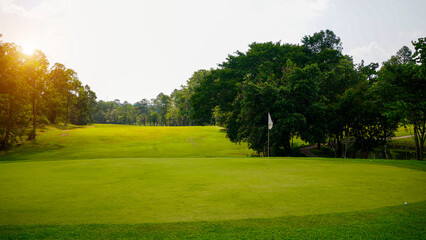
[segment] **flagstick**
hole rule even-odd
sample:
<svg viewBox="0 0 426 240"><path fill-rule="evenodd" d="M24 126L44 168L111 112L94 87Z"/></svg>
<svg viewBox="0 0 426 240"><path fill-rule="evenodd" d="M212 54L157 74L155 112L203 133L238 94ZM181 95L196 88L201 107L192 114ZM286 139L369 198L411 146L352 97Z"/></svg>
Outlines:
<svg viewBox="0 0 426 240"><path fill-rule="evenodd" d="M270 114L268 111L268 127L267 125L268 129L268 170L269 168L269 161L270 149L270 145L269 141L270 141L269 137L270 133L269 134L270 129L272 129L273 124L272 120L270 116Z"/></svg>

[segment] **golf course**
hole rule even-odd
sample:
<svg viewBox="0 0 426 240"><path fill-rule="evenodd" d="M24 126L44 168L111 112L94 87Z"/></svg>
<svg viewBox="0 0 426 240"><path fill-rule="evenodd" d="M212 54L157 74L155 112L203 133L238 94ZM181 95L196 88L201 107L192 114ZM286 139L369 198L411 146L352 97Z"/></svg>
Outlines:
<svg viewBox="0 0 426 240"><path fill-rule="evenodd" d="M234 239L281 239L285 238L358 239L370 238L381 239L424 239L426 235L426 166L423 161L409 160L352 159L272 157L268 161L268 157L254 157L254 152L248 148L246 143L236 144L229 141L223 129L216 127L152 127L121 125L96 124L83 127L49 127L39 131L37 139L0 153L0 239Z"/></svg>

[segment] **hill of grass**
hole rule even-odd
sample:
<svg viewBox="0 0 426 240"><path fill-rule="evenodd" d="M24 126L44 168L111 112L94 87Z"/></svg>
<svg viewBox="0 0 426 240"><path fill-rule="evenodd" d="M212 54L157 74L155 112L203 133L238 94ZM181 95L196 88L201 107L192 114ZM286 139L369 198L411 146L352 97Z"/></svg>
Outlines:
<svg viewBox="0 0 426 240"><path fill-rule="evenodd" d="M48 128L39 133L38 138L34 141L26 142L23 146L15 148L7 153L0 153L0 160L52 160L75 159L118 158L148 158L193 157L245 157L252 154L245 143L237 144L231 142L225 137L226 133L221 128L215 127L152 127L121 125L111 125L97 124L92 126L66 129Z"/></svg>
<svg viewBox="0 0 426 240"><path fill-rule="evenodd" d="M400 126L395 133L395 137L399 137L410 136L413 134L413 126L411 125L407 126Z"/></svg>

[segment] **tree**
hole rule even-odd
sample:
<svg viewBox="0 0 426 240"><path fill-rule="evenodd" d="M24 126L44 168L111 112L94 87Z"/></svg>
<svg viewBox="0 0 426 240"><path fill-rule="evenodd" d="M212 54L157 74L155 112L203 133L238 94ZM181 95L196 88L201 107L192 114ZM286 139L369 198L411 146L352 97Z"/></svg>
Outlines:
<svg viewBox="0 0 426 240"><path fill-rule="evenodd" d="M276 120L275 126L271 133L272 155L288 155L290 151L290 139L295 136L299 136L310 142L325 142L326 110L325 105L319 93L319 85L327 76L321 72L332 68L342 59L340 41L330 30L314 36L325 35L314 41L307 37L306 46L276 43L252 43L246 53L237 51L234 55L228 56L227 60L221 64L200 82L191 98L192 105L194 110L193 119L200 124L215 124L218 119L227 131L227 135L233 142L247 141L250 147L259 152L263 152L266 141L266 120L267 112L271 112ZM322 42L316 45L315 41Z"/></svg>
<svg viewBox="0 0 426 240"><path fill-rule="evenodd" d="M89 111L89 123L93 123L94 121L94 109L96 104L96 100L97 98L96 93L92 91L88 85L85 85L84 89L87 94L87 98Z"/></svg>
<svg viewBox="0 0 426 240"><path fill-rule="evenodd" d="M365 75L366 79L370 82L374 82L376 80L377 76L377 70L379 66L379 64L377 63L371 63L365 66L364 64L364 60L362 60L360 64L358 66L358 72Z"/></svg>
<svg viewBox="0 0 426 240"><path fill-rule="evenodd" d="M94 103L96 99L96 94L92 91L91 91L89 86L85 84L84 88L83 86L79 86L76 90L76 92L75 101L73 101L73 105L71 109L70 119L72 124L81 125L85 125L92 122L92 110Z"/></svg>
<svg viewBox="0 0 426 240"><path fill-rule="evenodd" d="M388 140L393 136L393 132L398 128L399 117L395 119L387 116L388 110L384 105L376 88L369 82L364 78L357 86L350 88L340 97L338 102L340 113L343 117L345 123L341 137L339 140L342 144L343 148L342 156L345 157L347 149L346 145L348 139L354 138L355 142L354 158L358 149L363 152L363 157L367 158L369 153L373 148L381 145L385 145Z"/></svg>
<svg viewBox="0 0 426 240"><path fill-rule="evenodd" d="M147 121L149 118L149 107L150 103L148 99L142 99L142 100L138 102L133 106L136 108L137 114L139 117L137 122L142 125L147 126Z"/></svg>
<svg viewBox="0 0 426 240"><path fill-rule="evenodd" d="M62 118L67 124L70 117L69 111L72 106L74 122L87 123L90 119L90 106L94 103L96 96L87 85L83 88L76 74L72 69L67 69L64 65L57 63L49 70L49 63L46 57L42 51L38 50L31 55L24 55L21 48L15 44L0 42L0 142L0 149L5 149L15 144L23 143L23 136L27 134L30 141L36 137L36 130L41 124L48 123L56 123L58 118L62 115L66 115ZM65 106L66 102L66 111L64 110Z"/></svg>
<svg viewBox="0 0 426 240"><path fill-rule="evenodd" d="M58 118L66 124L64 125L68 125L71 117L71 112L80 91L83 95L82 84L78 78L77 74L74 70L66 68L63 64L59 63L55 63L51 68L49 75L49 83L47 84L48 90L47 89L48 101L48 118L51 123L56 123Z"/></svg>
<svg viewBox="0 0 426 240"><path fill-rule="evenodd" d="M354 88L363 80L362 75L357 72L351 58L344 56L338 60L337 64L333 66L331 70L325 70L323 74L319 79L319 95L321 96L321 100L324 104L326 109L325 112L325 127L329 140L328 142L334 143L336 147L336 157L343 157L343 150L342 139L344 138L345 134L348 135L349 123L353 117L347 113L352 109L348 106L352 106L348 100L345 97L341 97L350 89Z"/></svg>
<svg viewBox="0 0 426 240"><path fill-rule="evenodd" d="M157 125L158 120L158 116L157 112L152 112L150 117L151 119L152 124L155 126Z"/></svg>
<svg viewBox="0 0 426 240"><path fill-rule="evenodd" d="M40 113L39 107L42 101L42 97L46 90L46 79L48 67L49 63L45 55L40 50L36 50L31 56L26 56L25 71L25 78L27 82L29 89L29 94L30 100L32 107L32 117L31 119L33 127L29 134L28 138L29 140L34 139L36 135L36 131L38 120Z"/></svg>
<svg viewBox="0 0 426 240"><path fill-rule="evenodd" d="M69 78L67 75L66 68L63 64L55 63L50 69L46 93L47 97L47 117L50 123L56 123L59 121L67 122L66 118L67 118L65 106L66 106L68 92L69 86Z"/></svg>
<svg viewBox="0 0 426 240"><path fill-rule="evenodd" d="M318 32L313 34L312 36L304 36L302 39L302 44L314 53L319 53L327 49L336 50L340 52L342 51L342 44L340 38L335 35L333 31L326 29L328 30Z"/></svg>
<svg viewBox="0 0 426 240"><path fill-rule="evenodd" d="M80 89L82 88L80 80L78 78L77 74L74 70L70 69L66 69L65 74L66 72L67 81L65 86L66 106L65 125L69 125L68 124L71 118L72 109L74 106L76 104L78 105L78 101L77 104L76 101L80 100L78 99L79 93L84 94L84 90ZM84 101L80 99L81 101L80 106L86 108L86 104L82 105ZM74 119L77 119L76 116L73 116ZM75 111L74 112L75 114L79 114ZM73 121L76 122L78 121Z"/></svg>
<svg viewBox="0 0 426 240"><path fill-rule="evenodd" d="M285 77L274 78L270 77L266 82L255 83L257 82L247 79L241 86L241 92L238 97L234 102L241 104L236 109L238 114L232 113L232 116L237 116L235 121L229 121L228 130L228 134L233 141L247 141L252 149L264 153L267 139L267 114L269 111L276 121L271 132L271 155L290 155L290 141L293 136L300 136L303 140L315 142L319 138L323 138L324 133L314 131L316 125L319 121L311 114L319 111L323 111L321 104L317 104L318 98L318 79L321 74L317 65L309 65L303 68L292 66L291 60L286 63L290 72L284 72Z"/></svg>
<svg viewBox="0 0 426 240"><path fill-rule="evenodd" d="M160 117L160 123L163 125L167 125L166 116L170 107L171 103L171 99L169 96L162 93L161 93L157 95L157 96L154 100L154 106L156 109Z"/></svg>
<svg viewBox="0 0 426 240"><path fill-rule="evenodd" d="M22 138L28 125L29 114L28 95L28 87L24 78L23 77L23 65L25 60L20 48L16 45L12 43L5 43L0 40L0 117L0 149L5 149L9 147L20 140L22 142Z"/></svg>
<svg viewBox="0 0 426 240"><path fill-rule="evenodd" d="M329 71L333 69L339 62L339 60L343 57L342 52L342 44L340 38L335 35L333 31L329 30L326 30L315 33L311 36L305 36L301 41L302 45L305 49L306 56L309 60L309 64L313 64L316 63L322 72Z"/></svg>
<svg viewBox="0 0 426 240"><path fill-rule="evenodd" d="M379 77L384 91L392 94L383 97L387 100L388 104L393 106L394 111L403 117L405 124L412 124L414 131L414 137L416 149L416 159L423 160L424 144L426 136L426 101L424 100L426 95L425 60L425 53L424 49L426 49L425 38L420 38L417 42L413 42L416 51L413 56L409 56L407 48L403 47L397 54L383 64L383 66L379 72Z"/></svg>

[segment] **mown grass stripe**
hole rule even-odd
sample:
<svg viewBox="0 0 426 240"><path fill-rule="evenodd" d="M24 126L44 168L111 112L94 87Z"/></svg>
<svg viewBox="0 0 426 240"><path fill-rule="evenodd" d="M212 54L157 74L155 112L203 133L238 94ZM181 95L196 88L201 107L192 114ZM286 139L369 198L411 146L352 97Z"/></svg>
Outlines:
<svg viewBox="0 0 426 240"><path fill-rule="evenodd" d="M142 224L100 224L78 225L41 225L19 226L0 226L0 239L426 239L426 201L412 204L381 208L372 210L346 213L337 213L305 216L223 221Z"/></svg>

